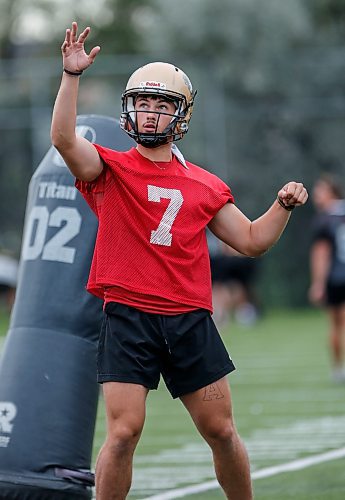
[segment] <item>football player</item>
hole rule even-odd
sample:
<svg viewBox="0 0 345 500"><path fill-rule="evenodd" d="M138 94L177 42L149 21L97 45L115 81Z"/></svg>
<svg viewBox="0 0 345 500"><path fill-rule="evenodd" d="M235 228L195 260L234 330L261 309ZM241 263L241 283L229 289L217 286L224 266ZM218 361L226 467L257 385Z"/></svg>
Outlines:
<svg viewBox="0 0 345 500"><path fill-rule="evenodd" d="M96 468L96 500L125 499L131 486L133 454L144 424L146 399L149 390L156 389L161 375L173 398L180 398L190 414L198 430L212 450L217 479L229 499L250 500L252 495L248 457L234 424L229 384L226 376L235 369L212 319L212 304L210 266L205 230L207 226L219 238L242 254L255 257L263 254L279 239L290 217L292 209L305 203L308 195L304 186L298 182L289 182L279 190L271 207L257 220L251 221L237 208L230 188L218 177L184 159L174 144L188 132L196 93L187 75L174 65L160 62L151 63L137 69L130 78L122 97L121 128L136 141L136 146L126 152L118 152L89 142L75 133L78 88L81 74L93 63L100 50L99 45L87 53L83 47L91 28L87 28L78 35L77 24L73 22L62 45L63 74L54 109L51 130L52 141L76 178L76 185L99 219L99 227L87 289L104 300L104 320L98 346L98 381L102 383L107 415L107 437L98 457Z"/></svg>
<svg viewBox="0 0 345 500"><path fill-rule="evenodd" d="M316 305L326 307L329 320L329 344L332 366L332 377L335 382L345 383L345 266L345 201L341 182L336 176L324 173L315 183L312 193L313 202L317 211L313 225L313 240L310 252L311 281L309 295L311 302Z"/></svg>

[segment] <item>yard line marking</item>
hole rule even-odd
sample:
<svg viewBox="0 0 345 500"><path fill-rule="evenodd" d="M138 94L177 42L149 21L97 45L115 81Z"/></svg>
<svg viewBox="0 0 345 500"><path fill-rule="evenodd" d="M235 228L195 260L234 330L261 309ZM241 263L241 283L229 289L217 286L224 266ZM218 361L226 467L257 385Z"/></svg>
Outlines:
<svg viewBox="0 0 345 500"><path fill-rule="evenodd" d="M339 449L316 455L296 460L275 466L266 468L253 472L251 476L253 480L269 477L285 472L301 470L310 466L345 457L345 447ZM144 498L143 500L172 500L178 498L182 498L186 496L218 488L219 484L215 479L201 484L182 488L180 488L163 493Z"/></svg>
<svg viewBox="0 0 345 500"><path fill-rule="evenodd" d="M339 449L308 457L296 460L283 464L263 469L253 472L252 477L254 479L258 479L266 477L270 477L274 475L278 474L282 472L295 471L299 470L318 464L337 459L345 457L345 447Z"/></svg>

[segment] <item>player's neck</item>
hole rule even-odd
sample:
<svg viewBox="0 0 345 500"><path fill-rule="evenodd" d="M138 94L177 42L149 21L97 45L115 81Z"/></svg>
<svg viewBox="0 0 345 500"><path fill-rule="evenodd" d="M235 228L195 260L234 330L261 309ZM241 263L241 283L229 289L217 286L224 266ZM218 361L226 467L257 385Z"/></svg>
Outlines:
<svg viewBox="0 0 345 500"><path fill-rule="evenodd" d="M136 147L139 153L146 158L154 162L168 162L172 160L171 143L154 148L146 148L139 144Z"/></svg>

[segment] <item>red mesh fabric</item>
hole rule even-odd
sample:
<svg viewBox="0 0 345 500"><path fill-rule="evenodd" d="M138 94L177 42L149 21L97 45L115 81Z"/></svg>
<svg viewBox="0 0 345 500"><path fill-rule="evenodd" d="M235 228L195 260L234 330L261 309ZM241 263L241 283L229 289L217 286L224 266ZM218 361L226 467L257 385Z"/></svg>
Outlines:
<svg viewBox="0 0 345 500"><path fill-rule="evenodd" d="M93 182L76 181L76 186L99 218L99 229L87 288L92 293L104 298L104 287L114 286L125 288L127 298L132 290L134 300L136 294L143 294L149 303L152 295L150 307L154 309L157 296L177 304L177 311L184 305L212 309L210 265L205 230L207 224L226 202L235 202L229 188L216 176L188 162L186 170L174 156L165 170L161 170L152 162L144 157L134 148L127 152L118 152L95 145L105 164L102 174ZM171 306L166 311L171 314Z"/></svg>

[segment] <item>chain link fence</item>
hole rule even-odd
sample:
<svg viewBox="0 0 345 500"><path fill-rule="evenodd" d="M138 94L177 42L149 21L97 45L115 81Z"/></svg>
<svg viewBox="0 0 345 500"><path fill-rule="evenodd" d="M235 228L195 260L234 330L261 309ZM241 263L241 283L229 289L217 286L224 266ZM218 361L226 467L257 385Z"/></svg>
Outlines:
<svg viewBox="0 0 345 500"><path fill-rule="evenodd" d="M276 67L270 68L274 84L266 91L247 93L231 88L226 78L226 68L220 68L205 60L185 60L176 56L171 60L187 72L198 91L190 131L179 147L189 160L215 173L231 186L238 206L253 220L269 207L281 186L289 180L301 180L310 190L320 171L331 170L341 174L345 173L343 162L345 155L345 128L344 59L342 49L335 48L324 52L316 50L296 54L288 60L278 61ZM0 247L19 256L28 184L33 172L50 146L49 137L51 114L61 75L61 58L21 59L0 62L0 128L1 132L0 155ZM288 227L279 244L260 260L257 287L263 303L269 306L301 306L307 304L306 293L308 282L308 257L311 219L313 215L312 202L294 213ZM131 73L139 66L150 61L137 56L100 56L95 64L82 76L80 88L78 114L97 114L119 117L121 106L121 94Z"/></svg>

